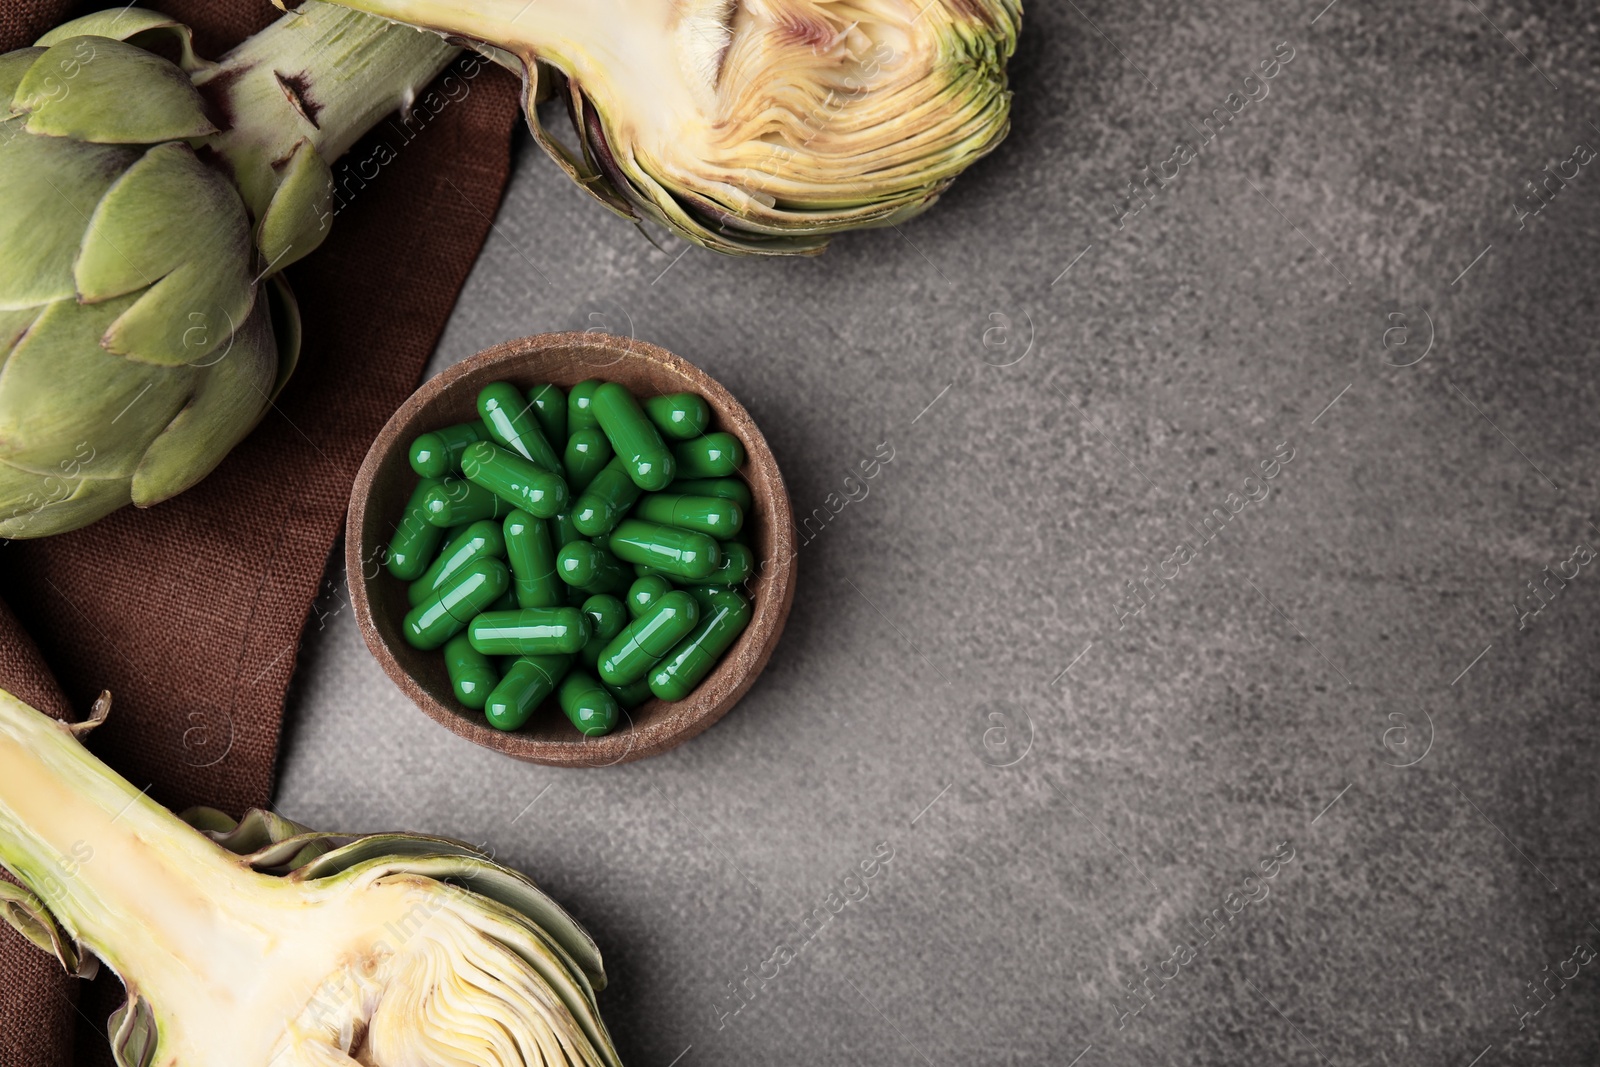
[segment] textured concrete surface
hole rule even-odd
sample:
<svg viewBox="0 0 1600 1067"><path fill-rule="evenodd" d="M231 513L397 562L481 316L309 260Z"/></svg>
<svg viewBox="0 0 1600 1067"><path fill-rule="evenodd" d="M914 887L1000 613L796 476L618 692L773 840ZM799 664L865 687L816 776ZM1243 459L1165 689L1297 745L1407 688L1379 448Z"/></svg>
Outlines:
<svg viewBox="0 0 1600 1067"><path fill-rule="evenodd" d="M594 773L519 766L448 736L402 700L361 646L335 577L318 611L296 692L278 807L293 818L356 829L415 828L481 841L538 878L594 931L613 978L601 1002L627 1064L1140 1064L1593 1064L1600 1049L1600 967L1575 946L1600 948L1595 703L1600 566L1583 562L1596 531L1596 257L1600 169L1589 163L1520 225L1514 205L1581 143L1600 148L1600 49L1591 5L1520 0L1299 3L1070 0L1032 7L1018 63L1015 135L921 221L843 240L816 262L732 262L661 239L664 251L586 201L529 148L435 366L515 335L590 325L634 333L697 360L745 401L769 434L801 512L824 506L854 464L887 443L895 458L802 549L800 592L786 638L757 688L720 726L667 757ZM1165 163L1201 123L1284 41L1294 57L1193 162ZM1147 163L1178 176L1136 215L1117 199ZM1519 631L1545 567L1579 572ZM1170 579L1136 615L1125 583L1164 572Z"/></svg>

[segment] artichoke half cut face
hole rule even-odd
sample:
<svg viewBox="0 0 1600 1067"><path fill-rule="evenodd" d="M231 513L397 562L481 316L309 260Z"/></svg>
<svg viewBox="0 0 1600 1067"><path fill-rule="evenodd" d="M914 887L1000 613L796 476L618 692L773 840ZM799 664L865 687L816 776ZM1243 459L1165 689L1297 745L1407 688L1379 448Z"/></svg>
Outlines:
<svg viewBox="0 0 1600 1067"><path fill-rule="evenodd" d="M486 53L525 70L529 121L539 141L584 188L626 217L654 217L692 241L725 253L818 253L838 230L898 222L928 207L961 170L994 148L1008 131L1009 104L1005 65L1014 50L1020 26L1020 0L339 0L351 6L479 43ZM581 153L569 152L543 129L533 106L549 67L561 74Z"/></svg>
<svg viewBox="0 0 1600 1067"><path fill-rule="evenodd" d="M606 981L599 950L580 925L530 880L458 841L413 834L340 835L314 832L270 812L253 811L237 822L214 809L194 808L179 819L96 759L78 740L107 716L108 694L84 724L59 724L0 690L0 862L21 884L0 880L0 918L80 977L104 964L124 982L128 999L108 1022L113 1058L118 1067L621 1067L595 1000Z"/></svg>

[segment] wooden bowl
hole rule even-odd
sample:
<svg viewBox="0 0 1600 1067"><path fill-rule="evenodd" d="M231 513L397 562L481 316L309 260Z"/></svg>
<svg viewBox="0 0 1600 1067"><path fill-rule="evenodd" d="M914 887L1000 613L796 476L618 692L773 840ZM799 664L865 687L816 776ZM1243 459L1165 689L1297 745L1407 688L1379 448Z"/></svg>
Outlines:
<svg viewBox="0 0 1600 1067"><path fill-rule="evenodd" d="M562 333L526 338L499 345L453 366L426 383L399 408L379 434L357 475L347 521L346 562L356 619L368 646L390 677L429 716L459 736L522 761L597 768L666 752L707 729L734 706L765 667L781 634L793 600L797 571L791 503L769 446L744 407L714 379L685 360L648 343L591 333ZM409 465L409 444L422 432L477 419L476 395L483 386L503 379L523 389L548 382L565 389L590 378L619 382L640 397L687 391L703 396L713 411L714 428L732 433L743 443L749 459L742 473L751 486L755 506L745 526L759 568L747 588L755 612L749 625L712 671L684 701L653 700L628 713L617 730L603 737L583 738L551 699L522 730L507 733L489 726L481 711L468 710L455 700L440 651L420 652L405 642L399 630L408 606L406 586L379 563L418 478Z"/></svg>

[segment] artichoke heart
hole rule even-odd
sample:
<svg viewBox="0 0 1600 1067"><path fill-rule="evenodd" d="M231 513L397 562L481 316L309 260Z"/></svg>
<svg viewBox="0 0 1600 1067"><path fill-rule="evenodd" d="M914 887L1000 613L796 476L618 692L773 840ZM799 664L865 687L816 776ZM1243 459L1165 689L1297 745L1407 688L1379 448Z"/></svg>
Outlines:
<svg viewBox="0 0 1600 1067"><path fill-rule="evenodd" d="M179 820L95 759L76 738L105 717L106 695L90 722L69 728L0 691L0 861L26 888L0 882L0 917L76 974L91 974L100 960L124 981L129 999L108 1024L115 1061L122 1067L522 1067L545 1064L620 1067L594 997L606 982L599 951L583 929L528 879L489 860L476 849L441 838L394 834L347 837L317 833L269 812L253 811L238 823L215 809L193 809Z"/></svg>
<svg viewBox="0 0 1600 1067"><path fill-rule="evenodd" d="M839 230L899 222L928 207L961 171L994 148L1008 131L1010 99L1005 69L1020 33L1021 0L536 0L336 0L348 6L479 43L486 55L522 67L528 87L527 117L539 142L587 190L626 216L653 218L698 244L729 253L815 253ZM582 155L571 153L543 129L533 104L551 67L562 75Z"/></svg>

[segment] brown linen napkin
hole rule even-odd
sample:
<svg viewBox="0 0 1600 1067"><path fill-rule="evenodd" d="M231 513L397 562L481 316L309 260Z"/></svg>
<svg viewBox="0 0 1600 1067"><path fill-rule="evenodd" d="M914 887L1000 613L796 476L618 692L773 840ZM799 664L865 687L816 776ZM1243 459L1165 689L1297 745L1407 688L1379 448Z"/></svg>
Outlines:
<svg viewBox="0 0 1600 1067"><path fill-rule="evenodd" d="M0 685L51 714L81 716L103 688L114 693L112 718L89 741L95 752L161 803L178 810L201 802L235 812L267 803L273 779L283 704L305 623L342 524L355 471L382 423L414 388L487 232L509 170L509 136L518 114L516 80L485 64L436 116L402 130L382 124L345 159L366 160L385 141L393 156L364 187L351 181L325 246L287 272L304 317L305 343L295 377L256 431L199 487L145 512L127 508L82 531L37 541L0 543ZM54 962L0 924L0 1067L32 1067L109 1062L103 1023L121 995L114 979L100 978L76 1004L77 987ZM202 53L213 57L280 14L263 0L145 0L194 27ZM51 0L0 0L0 51L22 46L68 15L96 8Z"/></svg>

